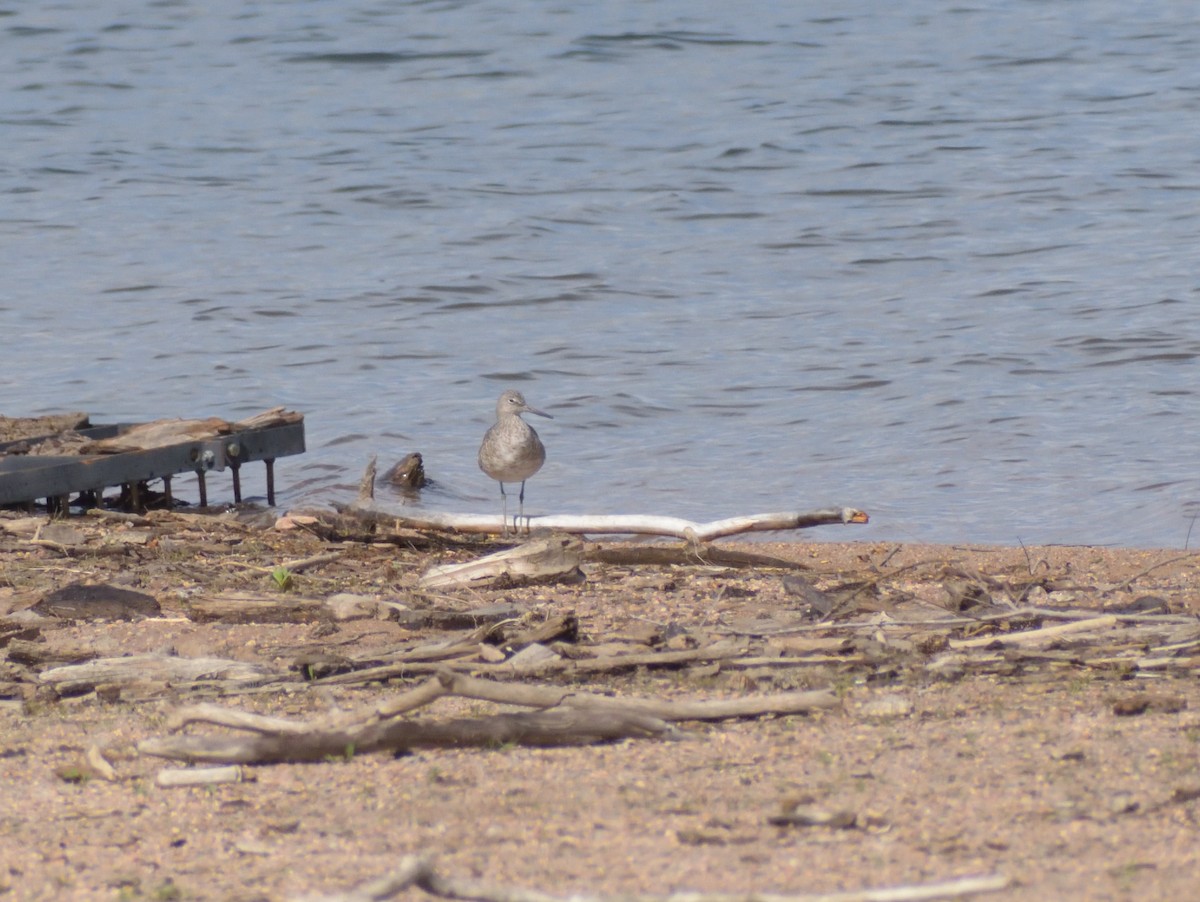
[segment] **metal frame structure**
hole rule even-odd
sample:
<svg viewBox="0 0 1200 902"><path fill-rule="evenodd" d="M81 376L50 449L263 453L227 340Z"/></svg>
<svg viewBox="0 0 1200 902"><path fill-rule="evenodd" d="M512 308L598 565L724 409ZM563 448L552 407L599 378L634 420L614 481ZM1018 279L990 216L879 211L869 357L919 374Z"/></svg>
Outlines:
<svg viewBox="0 0 1200 902"><path fill-rule="evenodd" d="M16 445L37 443L51 437L34 438L0 444L0 505L28 503L45 498L50 508L57 504L65 510L65 500L73 493L96 493L99 498L107 487L129 486L136 502L138 484L153 479L163 479L169 503L171 492L171 477L194 471L199 478L200 506L207 506L206 472L232 470L235 503L241 501L240 467L243 463L262 460L266 464L267 502L271 507L275 505L274 462L276 458L305 452L303 420L293 423L246 430L144 450L98 455L36 455L4 454ZM95 441L118 436L137 424L100 425L77 432Z"/></svg>

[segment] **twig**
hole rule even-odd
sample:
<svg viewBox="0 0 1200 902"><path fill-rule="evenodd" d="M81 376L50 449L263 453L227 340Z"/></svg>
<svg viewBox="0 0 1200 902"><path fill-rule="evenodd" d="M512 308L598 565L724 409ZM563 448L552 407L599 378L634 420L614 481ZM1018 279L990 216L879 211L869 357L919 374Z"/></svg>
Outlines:
<svg viewBox="0 0 1200 902"><path fill-rule="evenodd" d="M309 568L337 561L343 556L343 552L338 551L319 554L307 557L283 562L280 567L293 572L300 572Z"/></svg>
<svg viewBox="0 0 1200 902"><path fill-rule="evenodd" d="M891 559L893 557L902 550L903 545L895 545L876 566L878 568L882 568L886 566Z"/></svg>
<svg viewBox="0 0 1200 902"><path fill-rule="evenodd" d="M1114 586L1110 591L1117 592L1127 589L1135 582L1144 576L1163 566L1185 560L1191 559L1197 556L1193 553L1189 553L1158 562L1131 576Z"/></svg>

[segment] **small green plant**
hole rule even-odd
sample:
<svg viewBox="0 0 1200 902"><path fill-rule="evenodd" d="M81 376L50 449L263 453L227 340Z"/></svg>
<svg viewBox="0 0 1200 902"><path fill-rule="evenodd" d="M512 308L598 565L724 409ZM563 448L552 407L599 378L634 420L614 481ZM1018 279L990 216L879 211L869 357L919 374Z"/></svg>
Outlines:
<svg viewBox="0 0 1200 902"><path fill-rule="evenodd" d="M348 762L353 759L356 751L355 743L349 742L345 747L341 755L330 754L325 756L325 760L331 763L341 760Z"/></svg>
<svg viewBox="0 0 1200 902"><path fill-rule="evenodd" d="M89 770L83 768L71 766L64 768L59 771L59 775L62 780L69 783L86 784L92 779L93 775Z"/></svg>
<svg viewBox="0 0 1200 902"><path fill-rule="evenodd" d="M1067 690L1075 695L1083 692L1090 688L1093 682L1093 678L1090 674L1084 673L1075 675L1068 680L1067 685Z"/></svg>
<svg viewBox="0 0 1200 902"><path fill-rule="evenodd" d="M276 566L270 575L280 591L287 592L293 587L293 574L289 569L283 566Z"/></svg>
<svg viewBox="0 0 1200 902"><path fill-rule="evenodd" d="M154 889L149 897L158 902L175 902L184 898L183 891L169 877L166 881Z"/></svg>

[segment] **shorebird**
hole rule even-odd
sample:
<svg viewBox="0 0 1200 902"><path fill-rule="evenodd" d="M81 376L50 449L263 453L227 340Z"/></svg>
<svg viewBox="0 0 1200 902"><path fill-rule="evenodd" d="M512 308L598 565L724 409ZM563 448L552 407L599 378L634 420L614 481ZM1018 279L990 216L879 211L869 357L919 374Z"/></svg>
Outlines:
<svg viewBox="0 0 1200 902"><path fill-rule="evenodd" d="M504 487L505 482L520 482L518 517L514 519L514 529L522 516L525 481L539 471L545 461L545 449L535 430L520 418L522 413L528 413L552 419L550 415L529 406L520 392L510 389L502 393L496 404L496 422L487 430L478 453L478 463L484 473L500 483L504 530L507 531L507 497Z"/></svg>

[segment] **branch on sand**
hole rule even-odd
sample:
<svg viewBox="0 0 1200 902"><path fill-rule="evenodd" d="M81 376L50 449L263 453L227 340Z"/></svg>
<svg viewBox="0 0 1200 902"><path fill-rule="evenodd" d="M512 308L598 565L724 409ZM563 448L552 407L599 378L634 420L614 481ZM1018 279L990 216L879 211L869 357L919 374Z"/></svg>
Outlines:
<svg viewBox="0 0 1200 902"><path fill-rule="evenodd" d="M1002 890L1012 884L1010 878L998 875L959 878L938 883L827 893L790 895L747 891L740 893L682 892L659 895L628 896L571 895L571 902L664 902L927 902L931 900L960 898ZM319 896L307 896L297 902L384 902L415 886L439 898L480 902L564 902L565 898L538 891L442 875L436 872L428 856L412 855L403 858L399 866L389 874L361 885L350 892Z"/></svg>
<svg viewBox="0 0 1200 902"><path fill-rule="evenodd" d="M524 517L521 526L527 533L532 530L562 532L572 534L620 534L657 535L684 539L695 545L718 538L750 532L790 530L826 525L868 523L868 514L851 507L820 509L806 512L775 512L732 517L706 523L698 523L678 518L652 515L553 515ZM357 518L373 525L397 528L465 533L502 534L507 532L507 524L502 516L426 511L395 505L382 504L374 500L374 487L377 462L372 456L361 479L357 499L349 505L337 505L340 514Z"/></svg>
<svg viewBox="0 0 1200 902"><path fill-rule="evenodd" d="M523 531L539 530L580 534L656 535L682 539L695 543L757 531L785 531L819 526L868 523L869 517L865 512L852 508L826 508L807 512L774 512L732 517L705 523L698 523L674 517L651 515L564 515L526 516L521 525ZM368 501L357 501L339 508L339 512L379 525L394 528L486 534L502 534L505 525L502 517L493 515L423 511Z"/></svg>
<svg viewBox="0 0 1200 902"><path fill-rule="evenodd" d="M649 699L621 699L544 687L504 684L448 672L442 672L400 696L356 712L342 713L305 722L266 716L205 704L182 708L168 724L173 731L198 722L238 729L250 736L179 736L144 740L138 746L140 753L172 759L206 763L255 764L308 761L375 751L397 751L433 747L495 747L512 744L548 747L586 745L626 738L679 738L683 735L669 723L678 720L709 720L777 714L795 714L838 705L835 695L822 690L720 701L671 702ZM405 714L450 695L542 710L434 722L402 719Z"/></svg>

